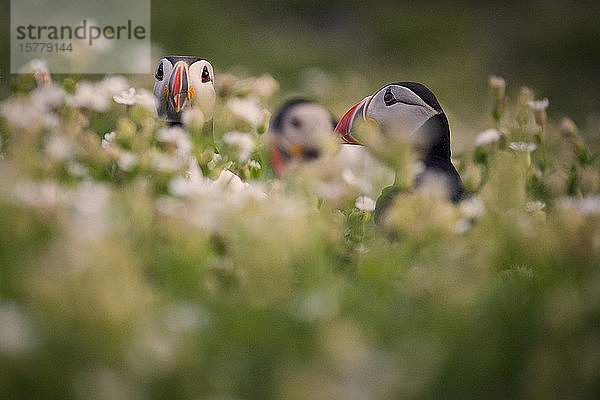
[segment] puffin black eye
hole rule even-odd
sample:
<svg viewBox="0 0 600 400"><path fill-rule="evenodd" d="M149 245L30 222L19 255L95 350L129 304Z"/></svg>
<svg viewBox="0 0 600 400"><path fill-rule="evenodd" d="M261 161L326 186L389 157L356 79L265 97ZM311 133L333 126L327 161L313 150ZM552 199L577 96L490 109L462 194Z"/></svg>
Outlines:
<svg viewBox="0 0 600 400"><path fill-rule="evenodd" d="M163 63L161 61L158 66L157 70L155 74L155 78L160 81L162 81L164 77Z"/></svg>
<svg viewBox="0 0 600 400"><path fill-rule="evenodd" d="M211 80L210 74L208 70L207 66L204 66L203 71L201 77L202 83L205 83Z"/></svg>
<svg viewBox="0 0 600 400"><path fill-rule="evenodd" d="M302 122L297 118L295 117L293 118L292 118L290 122L291 122L292 126L296 127L294 128L300 128L302 126Z"/></svg>
<svg viewBox="0 0 600 400"><path fill-rule="evenodd" d="M398 101L394 96L391 90L391 88L388 88L384 96L384 101L386 105L386 106L390 106L398 102Z"/></svg>

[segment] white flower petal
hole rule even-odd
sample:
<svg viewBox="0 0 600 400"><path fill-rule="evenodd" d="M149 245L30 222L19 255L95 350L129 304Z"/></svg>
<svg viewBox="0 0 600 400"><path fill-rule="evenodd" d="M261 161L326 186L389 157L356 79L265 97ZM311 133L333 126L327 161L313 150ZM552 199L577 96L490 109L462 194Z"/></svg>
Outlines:
<svg viewBox="0 0 600 400"><path fill-rule="evenodd" d="M532 152L536 150L537 149L537 145L533 143L521 142L510 142L509 147L513 150L521 152Z"/></svg>
<svg viewBox="0 0 600 400"><path fill-rule="evenodd" d="M500 139L501 135L499 131L495 129L488 129L478 134L475 140L476 147L477 146L483 146L487 144L496 142Z"/></svg>
<svg viewBox="0 0 600 400"><path fill-rule="evenodd" d="M235 152L237 157L240 162L244 162L248 160L250 156L254 151L256 146L254 140L250 134L238 132L226 132L223 137L224 142Z"/></svg>
<svg viewBox="0 0 600 400"><path fill-rule="evenodd" d="M376 204L375 200L369 197L365 196L361 196L357 198L355 203L355 207L360 210L370 212L375 210Z"/></svg>

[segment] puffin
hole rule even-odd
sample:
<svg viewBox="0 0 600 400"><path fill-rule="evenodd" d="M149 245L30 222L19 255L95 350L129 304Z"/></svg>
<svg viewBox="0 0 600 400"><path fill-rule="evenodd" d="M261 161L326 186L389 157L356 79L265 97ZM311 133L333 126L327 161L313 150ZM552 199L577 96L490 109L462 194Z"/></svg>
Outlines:
<svg viewBox="0 0 600 400"><path fill-rule="evenodd" d="M428 177L433 176L443 179L448 200L458 203L465 194L461 178L451 161L450 132L448 120L435 95L425 85L415 82L397 82L386 85L374 94L365 98L346 112L335 128L335 132L344 142L357 145L363 144L355 137L355 126L361 121L371 121L377 125L385 139L403 141L409 140L418 145L417 155L422 165L421 171L415 177L413 187L418 188L426 182ZM375 223L380 222L386 209L401 190L393 185L384 189L377 201L375 212Z"/></svg>
<svg viewBox="0 0 600 400"><path fill-rule="evenodd" d="M183 111L188 108L198 108L203 114L206 121L205 127L212 131L212 118L216 95L214 87L214 74L212 65L206 59L192 56L168 56L161 59L158 63L155 70L155 81L153 90L158 118L165 121L170 125L181 125L181 119Z"/></svg>
<svg viewBox="0 0 600 400"><path fill-rule="evenodd" d="M329 111L319 104L303 98L295 98L286 101L272 117L269 127L269 152L274 173L279 177L283 177L295 162L315 160L322 155L324 142L330 138L337 122Z"/></svg>

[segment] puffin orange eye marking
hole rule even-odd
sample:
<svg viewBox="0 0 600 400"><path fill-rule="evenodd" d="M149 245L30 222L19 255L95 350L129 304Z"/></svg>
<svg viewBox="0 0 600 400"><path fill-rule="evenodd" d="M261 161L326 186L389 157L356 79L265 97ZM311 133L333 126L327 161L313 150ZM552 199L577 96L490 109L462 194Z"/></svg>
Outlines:
<svg viewBox="0 0 600 400"><path fill-rule="evenodd" d="M167 98L168 98L169 94L169 90L167 86L165 86L164 89L164 97Z"/></svg>
<svg viewBox="0 0 600 400"><path fill-rule="evenodd" d="M289 151L292 156L298 156L302 154L302 146L298 144L295 144L290 147Z"/></svg>
<svg viewBox="0 0 600 400"><path fill-rule="evenodd" d="M187 95L189 100L193 100L195 97L195 91L194 87L190 87Z"/></svg>

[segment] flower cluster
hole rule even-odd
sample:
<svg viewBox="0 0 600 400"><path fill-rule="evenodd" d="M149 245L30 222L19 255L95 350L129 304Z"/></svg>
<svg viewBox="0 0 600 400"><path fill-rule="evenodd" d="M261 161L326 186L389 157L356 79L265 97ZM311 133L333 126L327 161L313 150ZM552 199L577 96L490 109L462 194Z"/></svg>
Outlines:
<svg viewBox="0 0 600 400"><path fill-rule="evenodd" d="M343 151L301 165L282 179L274 178L264 139L279 84L269 75L241 78L228 73L215 76L218 97L212 117L192 109L184 114L181 126L170 127L157 120L149 90L132 87L123 76L93 81L53 83L43 65L31 65L35 88L25 85L0 105L0 355L2 393L9 398L185 398L546 398L560 394L594 398L600 378L599 334L600 242L600 160L588 147L570 118L554 122L546 99L536 103L532 90L524 88L514 105L508 101L504 78L490 78L493 122L454 160L469 194L458 204L449 203L441 193L444 182L433 177L415 191L410 180L424 169L407 148L385 146L376 135L372 141L378 161L365 154L359 169L347 169ZM383 200L391 205L377 226L373 224ZM333 87L339 83L320 72L319 81ZM367 84L354 74L353 87ZM382 164L393 166L395 177ZM344 106L331 102L332 111ZM380 190L396 179L397 185Z"/></svg>

